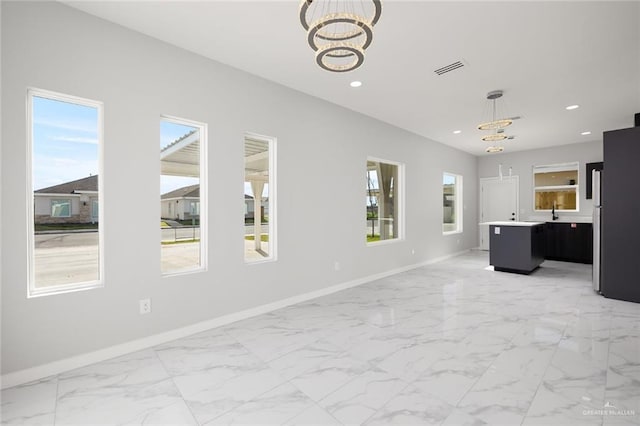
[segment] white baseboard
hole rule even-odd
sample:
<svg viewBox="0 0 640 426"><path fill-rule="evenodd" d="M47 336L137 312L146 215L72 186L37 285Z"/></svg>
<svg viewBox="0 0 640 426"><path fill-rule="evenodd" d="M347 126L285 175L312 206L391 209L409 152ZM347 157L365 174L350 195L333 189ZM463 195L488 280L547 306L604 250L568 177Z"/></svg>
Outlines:
<svg viewBox="0 0 640 426"><path fill-rule="evenodd" d="M459 252L413 264L346 282L245 310L235 313L215 318L176 329L87 353L34 367L6 374L0 378L1 388L4 389L38 380L68 371L144 349L214 328L273 311L292 305L358 286L373 281L423 266L439 262L460 255L470 250L464 250Z"/></svg>

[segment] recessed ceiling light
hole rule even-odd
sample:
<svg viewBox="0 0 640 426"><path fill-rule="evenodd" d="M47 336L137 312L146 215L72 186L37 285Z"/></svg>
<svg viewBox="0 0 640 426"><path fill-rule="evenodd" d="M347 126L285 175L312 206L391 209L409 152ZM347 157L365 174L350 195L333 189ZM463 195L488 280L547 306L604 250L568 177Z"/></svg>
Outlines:
<svg viewBox="0 0 640 426"><path fill-rule="evenodd" d="M579 105L575 104L576 105L570 105L565 108L567 110L573 110L579 108Z"/></svg>
<svg viewBox="0 0 640 426"><path fill-rule="evenodd" d="M585 131L580 134L582 135L590 135L591 133L591 131Z"/></svg>
<svg viewBox="0 0 640 426"><path fill-rule="evenodd" d="M461 130L456 130L452 132L455 134L460 134L461 132Z"/></svg>
<svg viewBox="0 0 640 426"><path fill-rule="evenodd" d="M350 86L356 88L356 87L360 87L362 84L362 82L360 81L352 81L350 84Z"/></svg>

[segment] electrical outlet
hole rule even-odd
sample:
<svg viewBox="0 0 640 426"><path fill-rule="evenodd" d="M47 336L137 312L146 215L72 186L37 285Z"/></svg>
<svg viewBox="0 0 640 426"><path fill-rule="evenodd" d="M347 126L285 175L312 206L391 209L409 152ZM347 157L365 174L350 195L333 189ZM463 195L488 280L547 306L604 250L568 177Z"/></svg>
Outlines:
<svg viewBox="0 0 640 426"><path fill-rule="evenodd" d="M147 314L151 312L151 299L144 299L139 301L140 314Z"/></svg>
<svg viewBox="0 0 640 426"><path fill-rule="evenodd" d="M412 255L415 255L415 249L412 249L411 252Z"/></svg>
<svg viewBox="0 0 640 426"><path fill-rule="evenodd" d="M334 269L335 271L339 271L341 268L340 262L336 261L334 263Z"/></svg>

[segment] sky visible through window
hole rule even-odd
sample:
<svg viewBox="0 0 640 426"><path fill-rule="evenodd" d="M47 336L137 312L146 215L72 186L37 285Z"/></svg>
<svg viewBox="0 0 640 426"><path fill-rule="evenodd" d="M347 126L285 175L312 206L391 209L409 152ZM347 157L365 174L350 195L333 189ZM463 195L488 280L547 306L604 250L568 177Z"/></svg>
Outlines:
<svg viewBox="0 0 640 426"><path fill-rule="evenodd" d="M33 96L33 169L34 189L36 190L98 174L98 108L41 97ZM193 130L192 127L161 120L161 131L160 144L162 148ZM198 183L197 178L167 176L163 178L162 194L181 187Z"/></svg>
<svg viewBox="0 0 640 426"><path fill-rule="evenodd" d="M98 112L97 108L34 96L32 104L33 130L33 183L36 190L87 177L98 173Z"/></svg>
<svg viewBox="0 0 640 426"><path fill-rule="evenodd" d="M452 175L444 174L443 175L443 184L446 185L450 185L455 184L456 177Z"/></svg>
<svg viewBox="0 0 640 426"><path fill-rule="evenodd" d="M98 174L98 112L97 108L35 96L33 96L33 177L35 190L52 186ZM196 128L194 127L165 120L160 121L160 150ZM161 176L161 194L183 187L200 183L198 178L178 176ZM245 183L245 193L252 195L250 184ZM263 196L268 196L268 183L264 188Z"/></svg>

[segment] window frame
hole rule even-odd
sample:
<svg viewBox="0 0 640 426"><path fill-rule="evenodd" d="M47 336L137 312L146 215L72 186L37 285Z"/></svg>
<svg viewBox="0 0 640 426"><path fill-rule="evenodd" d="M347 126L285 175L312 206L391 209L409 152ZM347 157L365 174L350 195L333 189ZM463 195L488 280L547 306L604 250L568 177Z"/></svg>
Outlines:
<svg viewBox="0 0 640 426"><path fill-rule="evenodd" d="M245 265L258 265L271 262L275 262L278 260L277 227L278 216L277 207L277 137L264 135L252 132L245 132L243 136L243 186L242 191L243 213L242 228L243 250L243 261ZM244 240L245 236L244 209L246 205L244 195L244 184L246 180L244 161L244 145L248 139L252 139L258 141L264 142L268 144L269 160L269 220L268 225L269 229L268 254L269 256L262 259L252 260L248 260L244 254Z"/></svg>
<svg viewBox="0 0 640 426"><path fill-rule="evenodd" d="M104 287L104 242L105 230L104 221L100 222L98 229L98 278L95 280L47 286L42 288L37 288L35 281L35 212L34 181L33 177L34 169L34 139L33 128L34 124L33 109L33 98L35 97L89 107L97 109L97 126L96 130L98 142L98 185L99 217L104 217L104 102L37 88L29 87L26 94L27 156L26 174L27 202L27 298L31 298L61 294ZM71 201L70 203L70 215L71 211Z"/></svg>
<svg viewBox="0 0 640 426"><path fill-rule="evenodd" d="M536 193L539 192L538 189L555 190L575 189L576 205L576 209L555 209L556 212L561 212L576 213L580 211L580 165L579 161L575 161L571 162L542 165L534 165L532 168L532 207L534 212L551 212L553 209L536 209ZM536 186L535 180L536 173L545 173L545 169L548 172L558 171L556 172L563 172L576 171L576 185Z"/></svg>
<svg viewBox="0 0 640 426"><path fill-rule="evenodd" d="M198 128L200 136L199 151L199 201L200 205L199 224L200 235L199 266L166 272L162 271L162 264L159 269L161 277L165 278L190 274L207 272L208 268L208 198L207 194L208 174L208 127L207 123L197 121L169 115L162 114L158 123L160 125L163 120L171 123ZM162 229L160 229L159 238L159 256L160 264L162 261ZM158 187L158 201L162 204L162 191L160 185ZM158 164L160 167L160 161L161 149L158 152ZM178 209L174 208L174 214L177 214ZM162 173L158 175L160 181ZM161 220L161 214L158 220Z"/></svg>
<svg viewBox="0 0 640 426"><path fill-rule="evenodd" d="M92 218L96 218L99 223L100 219L100 204L99 200L93 199L91 201L91 216ZM96 215L93 215L95 211Z"/></svg>
<svg viewBox="0 0 640 426"><path fill-rule="evenodd" d="M198 201L190 200L189 208L191 216L196 215L200 216L200 202Z"/></svg>
<svg viewBox="0 0 640 426"><path fill-rule="evenodd" d="M398 236L394 238L368 242L365 237L364 241L366 246L370 247L401 242L405 240L405 164L397 161L394 161L371 156L367 156L365 163L365 177L367 170L367 163L374 162L383 163L396 166L398 169L398 181L395 189L394 196L397 195L398 199L397 205L399 210L394 217L394 220L398 220ZM367 208L366 201L364 206L366 214Z"/></svg>
<svg viewBox="0 0 640 426"><path fill-rule="evenodd" d="M50 217L61 218L68 218L72 217L72 202L70 198L55 198L57 199L52 198L51 200L50 198ZM58 205L62 204L64 203L68 204L68 214L66 215L54 215L54 205Z"/></svg>
<svg viewBox="0 0 640 426"><path fill-rule="evenodd" d="M443 180L445 176L451 176L455 178L455 185L454 204L455 202L454 212L456 219L455 223L457 228L451 231L444 231L444 221L442 224L442 235L448 235L459 234L463 232L463 187L463 176L459 174L444 171L442 174ZM443 214L444 212L444 204L443 206Z"/></svg>

